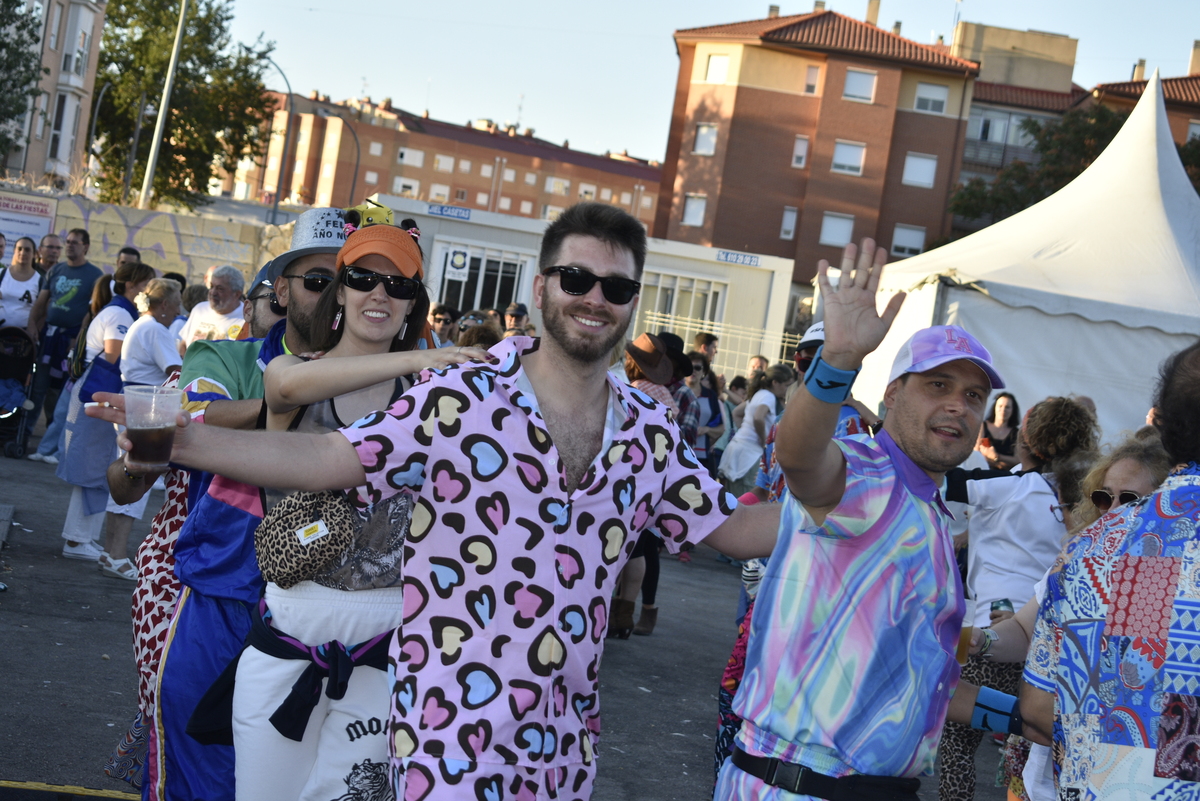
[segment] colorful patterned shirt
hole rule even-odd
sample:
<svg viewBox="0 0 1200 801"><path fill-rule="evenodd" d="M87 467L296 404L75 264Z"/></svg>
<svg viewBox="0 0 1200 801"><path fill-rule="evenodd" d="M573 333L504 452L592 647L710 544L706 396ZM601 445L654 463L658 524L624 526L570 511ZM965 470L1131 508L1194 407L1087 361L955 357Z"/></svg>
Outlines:
<svg viewBox="0 0 1200 801"><path fill-rule="evenodd" d="M1155 495L1103 517L1069 542L1061 571L1051 574L1026 664L1025 680L1034 687L1055 694L1054 752L1060 797L1086 799L1199 799L1200 795L1200 539L1200 467L1191 462L1170 476Z"/></svg>
<svg viewBox="0 0 1200 801"><path fill-rule="evenodd" d="M964 610L961 585L948 528L948 516L936 484L902 452L885 430L874 439L863 435L834 440L846 458L846 488L839 504L818 527L792 494L785 494L779 538L757 596L742 684L734 702L734 711L746 721L736 741L745 752L802 764L830 776L858 773L893 776L930 775L948 705L959 676L955 652Z"/></svg>
<svg viewBox="0 0 1200 801"><path fill-rule="evenodd" d="M393 686L391 718L392 768L399 781L440 790L429 798L454 797L500 771L520 769L555 785L560 798L584 796L594 774L594 754L599 725L598 672L613 584L643 529L655 529L673 550L706 537L737 505L698 463L664 406L609 374L611 434L574 492L568 493L563 465L522 371L521 357L536 350L538 341L516 336L492 348L498 364L468 364L435 371L384 412L374 413L343 430L366 468L367 483L357 498L374 502L403 491L415 498L404 568L404 623L392 642Z"/></svg>

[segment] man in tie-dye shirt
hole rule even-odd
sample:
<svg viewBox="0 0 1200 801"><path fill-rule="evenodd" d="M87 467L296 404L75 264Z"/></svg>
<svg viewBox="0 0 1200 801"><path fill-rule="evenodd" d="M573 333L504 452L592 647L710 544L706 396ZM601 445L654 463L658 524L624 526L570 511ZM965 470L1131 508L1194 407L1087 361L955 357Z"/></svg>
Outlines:
<svg viewBox="0 0 1200 801"><path fill-rule="evenodd" d="M959 464L974 448L990 389L1004 386L985 348L960 327L937 326L917 332L897 355L884 401L889 413L875 440L865 435L834 438L839 411L864 357L879 346L903 300L895 296L880 317L874 300L885 252L866 239L855 270L856 247L847 246L838 289L830 288L825 260L818 267L825 312L825 342L779 424L774 452L787 480L779 538L759 590L751 625L744 676L733 709L745 721L718 779L717 799L874 798L915 799L919 775L932 773L938 739L959 675L955 652L963 614L962 592L939 486L945 472Z"/></svg>

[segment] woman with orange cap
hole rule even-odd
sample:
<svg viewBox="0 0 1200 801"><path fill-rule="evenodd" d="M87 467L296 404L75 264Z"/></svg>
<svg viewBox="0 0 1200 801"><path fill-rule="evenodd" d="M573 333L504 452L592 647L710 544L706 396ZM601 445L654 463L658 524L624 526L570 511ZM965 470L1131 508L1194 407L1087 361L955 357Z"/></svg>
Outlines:
<svg viewBox="0 0 1200 801"><path fill-rule="evenodd" d="M261 799L358 797L363 788L387 786L388 743L385 731L390 691L386 669L386 651L391 631L401 624L403 608L402 559L413 502L405 497L362 512L353 543L327 566L287 588L268 581L260 613L236 670L233 722L238 797ZM426 318L430 301L422 281L422 256L413 226L374 225L353 231L337 255L337 275L321 296L315 309L313 346L324 356L281 356L272 361L263 376L268 429L323 433L341 428L372 411L390 406L421 371L489 356L486 351L470 348L431 348ZM264 490L264 509L270 509L285 493Z"/></svg>

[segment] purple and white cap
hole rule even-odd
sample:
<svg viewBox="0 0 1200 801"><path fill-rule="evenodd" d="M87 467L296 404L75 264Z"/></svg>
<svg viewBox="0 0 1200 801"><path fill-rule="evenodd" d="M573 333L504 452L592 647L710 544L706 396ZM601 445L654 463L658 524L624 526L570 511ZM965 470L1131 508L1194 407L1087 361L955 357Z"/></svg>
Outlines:
<svg viewBox="0 0 1200 801"><path fill-rule="evenodd" d="M1005 383L994 367L990 353L980 342L961 327L952 325L928 327L914 333L898 352L888 380L888 384L907 373L921 373L953 361L964 359L978 365L988 377L993 390L1005 388Z"/></svg>

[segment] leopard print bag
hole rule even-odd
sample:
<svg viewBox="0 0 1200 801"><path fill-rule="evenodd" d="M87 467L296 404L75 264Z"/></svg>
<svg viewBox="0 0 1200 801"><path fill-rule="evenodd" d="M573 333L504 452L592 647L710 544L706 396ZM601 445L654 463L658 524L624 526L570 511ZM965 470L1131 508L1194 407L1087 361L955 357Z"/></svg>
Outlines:
<svg viewBox="0 0 1200 801"><path fill-rule="evenodd" d="M306 492L301 490L284 497L266 515L256 530L254 537L257 560L264 579L286 589L317 575L334 563L353 542L356 515L343 491Z"/></svg>

